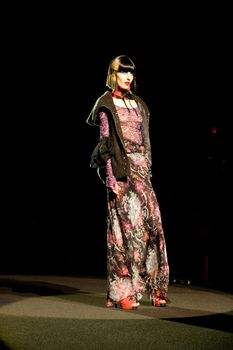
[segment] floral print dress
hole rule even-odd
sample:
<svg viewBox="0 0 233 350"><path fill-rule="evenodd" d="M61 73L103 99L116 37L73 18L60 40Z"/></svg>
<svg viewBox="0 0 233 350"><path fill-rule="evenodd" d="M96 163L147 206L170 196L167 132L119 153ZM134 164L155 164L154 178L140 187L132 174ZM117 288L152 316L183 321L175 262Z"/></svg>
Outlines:
<svg viewBox="0 0 233 350"><path fill-rule="evenodd" d="M127 181L117 181L112 172L111 159L108 160L106 170L106 178L108 207L107 226L107 271L108 295L113 301L118 302L122 299L129 296L134 298L139 301L145 292L151 293L156 292L163 297L167 296L169 280L169 268L166 247L159 206L156 196L151 183L151 178L149 162L146 157L146 151L143 145L141 130L142 118L139 108L116 107L120 122L126 150L130 165L131 175L127 177ZM100 131L102 137L109 137L109 128L107 116L104 112L100 112ZM113 192L117 182L119 192L117 197Z"/></svg>

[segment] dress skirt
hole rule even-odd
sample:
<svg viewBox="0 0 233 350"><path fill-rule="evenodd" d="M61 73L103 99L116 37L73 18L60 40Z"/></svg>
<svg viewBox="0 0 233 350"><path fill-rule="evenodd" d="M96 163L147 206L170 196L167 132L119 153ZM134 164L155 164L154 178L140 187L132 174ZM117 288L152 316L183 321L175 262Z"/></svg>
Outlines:
<svg viewBox="0 0 233 350"><path fill-rule="evenodd" d="M117 302L126 297L131 296L140 300L145 292L151 293L158 292L163 298L167 296L169 280L169 269L166 246L159 205L151 181L150 169L142 147L136 145L129 147L127 155L130 163L131 175L124 181L118 181L119 193L117 196L111 191L107 191L107 207L108 211L107 222L107 285L109 297L113 300Z"/></svg>

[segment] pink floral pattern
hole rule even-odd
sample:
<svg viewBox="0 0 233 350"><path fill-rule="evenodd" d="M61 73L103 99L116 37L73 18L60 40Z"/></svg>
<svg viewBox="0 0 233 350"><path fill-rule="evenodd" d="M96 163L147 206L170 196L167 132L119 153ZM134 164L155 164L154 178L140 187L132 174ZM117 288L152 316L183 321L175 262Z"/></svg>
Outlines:
<svg viewBox="0 0 233 350"><path fill-rule="evenodd" d="M166 246L159 205L151 183L150 169L146 158L140 131L142 119L138 109L136 112L132 110L128 116L129 112L127 108L117 107L118 112L121 123L123 119L124 139L131 170L131 174L126 181L118 181L112 178L108 183L112 181L118 184L119 194L116 196L108 186L107 247L108 292L111 299L116 302L128 296L133 296L139 301L145 292L151 293L156 291L163 297L167 296L169 280L169 268L167 256ZM106 115L102 114L100 120L105 123L101 130L105 132L104 137L108 136L107 119ZM111 164L110 162L107 171L107 176L113 177L111 170Z"/></svg>

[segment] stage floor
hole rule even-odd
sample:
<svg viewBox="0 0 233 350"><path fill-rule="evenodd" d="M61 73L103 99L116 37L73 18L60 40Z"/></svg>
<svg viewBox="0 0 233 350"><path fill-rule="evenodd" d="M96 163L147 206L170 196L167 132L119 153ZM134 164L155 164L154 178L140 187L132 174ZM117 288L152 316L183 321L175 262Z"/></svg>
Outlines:
<svg viewBox="0 0 233 350"><path fill-rule="evenodd" d="M116 308L105 308L106 288L106 279L104 278L70 276L38 275L0 275L0 315L9 315L35 317L46 317L88 319L148 319L152 318L165 319L176 319L197 318L205 316L228 315L233 312L233 295L225 292L188 285L181 285L173 284L169 286L169 291L168 296L171 302L167 307L161 308L152 307L148 295L144 295L140 306L137 310L127 311Z"/></svg>

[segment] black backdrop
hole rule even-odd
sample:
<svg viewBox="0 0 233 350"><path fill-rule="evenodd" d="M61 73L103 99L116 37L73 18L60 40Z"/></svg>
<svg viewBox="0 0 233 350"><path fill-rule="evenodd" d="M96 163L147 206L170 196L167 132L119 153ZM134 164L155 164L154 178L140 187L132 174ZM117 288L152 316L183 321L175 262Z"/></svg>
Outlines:
<svg viewBox="0 0 233 350"><path fill-rule="evenodd" d="M191 279L202 284L204 277L204 257L209 256L208 283L230 286L229 277L230 208L227 202L230 198L231 180L230 130L228 123L230 93L227 84L230 63L227 24L220 31L220 25L204 21L197 26L187 20L181 26L174 21L162 28L157 25L146 28L146 21L141 24L141 29L137 28L136 34L123 35L121 30L110 31L93 25L88 35L84 26L77 26L77 21L66 21L58 27L56 20L49 18L41 25L37 19L35 26L31 18L31 28L25 28L26 37L24 41L29 88L27 103L30 120L29 166L30 170L30 197L23 214L20 200L16 200L17 211L11 217L16 227L17 237L11 238L13 224L6 229L7 249L2 249L1 260L1 273L48 273L105 276L105 223L106 205L105 190L94 171L89 168L89 158L98 136L85 121L97 97L105 91L105 79L110 59L119 54L127 54L136 62L137 70L138 92L151 109L151 137L153 157L153 183L161 208L170 261L172 278ZM217 128L217 134L212 133L213 126Z"/></svg>

